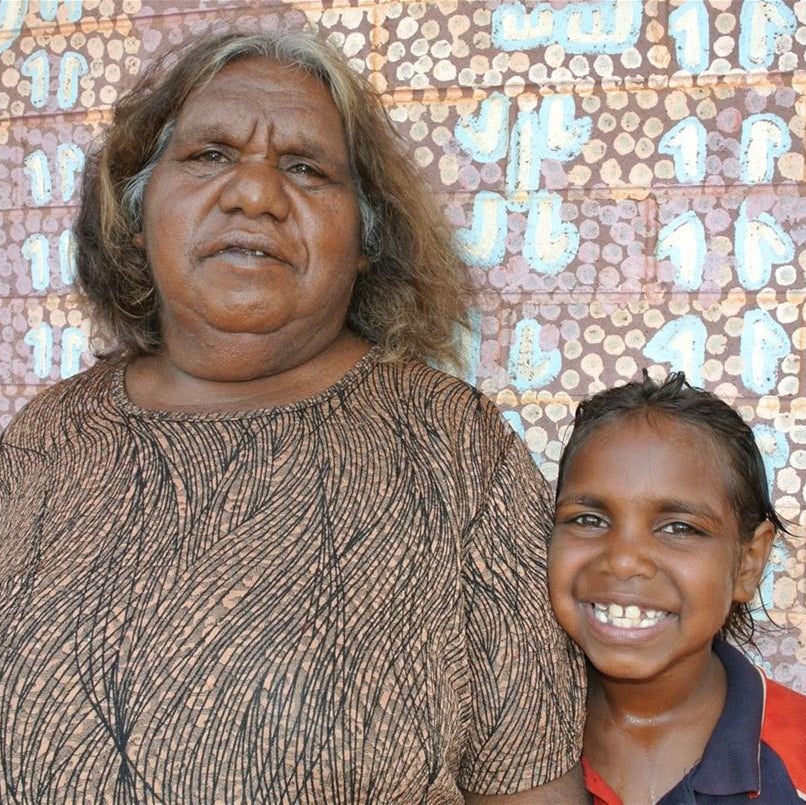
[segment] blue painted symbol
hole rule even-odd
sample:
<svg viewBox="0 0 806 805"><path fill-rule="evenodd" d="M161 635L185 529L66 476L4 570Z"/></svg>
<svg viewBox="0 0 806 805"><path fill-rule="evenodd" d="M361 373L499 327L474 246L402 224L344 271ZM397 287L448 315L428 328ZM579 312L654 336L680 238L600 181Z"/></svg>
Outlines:
<svg viewBox="0 0 806 805"><path fill-rule="evenodd" d="M481 316L478 310L471 310L469 316L469 329L462 329L459 334L460 350L466 369L463 379L471 385L475 385L477 381L477 371L481 355Z"/></svg>
<svg viewBox="0 0 806 805"><path fill-rule="evenodd" d="M76 275L76 249L73 235L71 229L66 229L62 231L59 240L59 252L60 278L63 285L71 285Z"/></svg>
<svg viewBox="0 0 806 805"><path fill-rule="evenodd" d="M782 326L777 322L764 310L751 310L745 314L740 344L740 355L742 359L742 382L748 390L760 394L766 394L775 388L777 382L781 360L791 353L791 345L788 337Z"/></svg>
<svg viewBox="0 0 806 805"><path fill-rule="evenodd" d="M68 22L76 22L82 17L82 12L83 0L63 0L62 4L65 10L65 20ZM52 21L56 20L59 3L58 0L40 0L39 9L40 18L47 21Z"/></svg>
<svg viewBox="0 0 806 805"><path fill-rule="evenodd" d="M553 43L556 11L549 2L540 2L529 12L521 2L513 3L503 3L494 9L492 17L492 40L497 47L506 51L525 50Z"/></svg>
<svg viewBox="0 0 806 805"><path fill-rule="evenodd" d="M21 251L24 258L30 262L32 288L37 291L41 291L47 288L50 278L50 274L48 261L49 257L49 244L47 238L41 234L32 234L24 241Z"/></svg>
<svg viewBox="0 0 806 805"><path fill-rule="evenodd" d="M505 243L507 227L507 217L506 202L500 194L481 190L474 199L472 226L468 229L458 229L456 233L457 244L462 255L466 262L472 265L484 268L490 268L501 263L505 253Z"/></svg>
<svg viewBox="0 0 806 805"><path fill-rule="evenodd" d="M744 288L754 290L764 287L770 279L773 264L782 264L791 262L794 258L794 244L791 237L772 216L764 212L759 213L756 218L749 218L747 210L748 201L744 201L741 206L735 227L735 246L738 279Z"/></svg>
<svg viewBox="0 0 806 805"><path fill-rule="evenodd" d="M28 10L28 0L0 0L0 54L11 47L21 32L23 26L23 22Z"/></svg>
<svg viewBox="0 0 806 805"><path fill-rule="evenodd" d="M502 415L504 419L518 435L523 440L525 440L525 430L522 418L519 411L513 410L502 411Z"/></svg>
<svg viewBox="0 0 806 805"><path fill-rule="evenodd" d="M31 347L33 352L33 369L36 376L42 379L49 378L52 364L53 342L52 330L49 324L43 322L29 329L24 337L25 344Z"/></svg>
<svg viewBox="0 0 806 805"><path fill-rule="evenodd" d="M73 197L76 187L76 177L83 169L85 161L84 152L74 143L61 143L57 149L57 157L61 186L61 195L62 201L67 202Z"/></svg>
<svg viewBox="0 0 806 805"><path fill-rule="evenodd" d="M44 49L38 49L25 59L20 69L21 74L31 79L31 87L30 96L32 105L37 108L45 106L49 90L50 72L49 59L47 53Z"/></svg>
<svg viewBox="0 0 806 805"><path fill-rule="evenodd" d="M602 0L598 2L569 3L563 7L564 16L559 17L564 24L559 25L558 41L568 53L597 53L618 54L635 45L640 34L644 4L635 0Z"/></svg>
<svg viewBox="0 0 806 805"><path fill-rule="evenodd" d="M669 259L675 267L674 283L679 287L688 290L695 290L701 286L706 254L706 240L704 226L696 214L690 211L679 216L662 228L659 234L656 252L658 259Z"/></svg>
<svg viewBox="0 0 806 805"><path fill-rule="evenodd" d="M64 110L71 109L76 103L78 95L80 77L88 73L88 65L84 56L75 52L65 52L60 60L59 81L57 99L59 107Z"/></svg>
<svg viewBox="0 0 806 805"><path fill-rule="evenodd" d="M25 157L23 170L29 180L31 195L36 206L43 206L48 204L52 197L52 184L50 170L45 153L40 148Z"/></svg>
<svg viewBox="0 0 806 805"><path fill-rule="evenodd" d="M455 137L465 151L471 155L473 159L482 163L491 163L503 158L507 153L508 123L510 100L501 93L494 93L482 102L478 113L461 120L455 127Z"/></svg>
<svg viewBox="0 0 806 805"><path fill-rule="evenodd" d="M578 228L570 222L563 222L561 218L561 208L562 200L559 194L551 192L538 192L530 194L526 229L524 233L523 253L531 268L541 274L554 275L558 274L572 261L578 250L580 238Z"/></svg>
<svg viewBox="0 0 806 805"><path fill-rule="evenodd" d="M67 378L76 374L80 369L80 363L81 357L87 346L87 338L85 333L80 328L72 327L68 327L63 330L61 337L61 351L60 374L61 378Z"/></svg>
<svg viewBox="0 0 806 805"><path fill-rule="evenodd" d="M741 180L749 184L762 183L769 183L773 177L776 159L789 151L791 147L791 136L787 125L779 116L772 114L755 114L743 121L740 156Z"/></svg>
<svg viewBox="0 0 806 805"><path fill-rule="evenodd" d="M709 66L710 37L708 15L704 0L686 0L669 14L669 32L675 41L675 49L677 61L682 69L693 74L703 72Z"/></svg>
<svg viewBox="0 0 806 805"><path fill-rule="evenodd" d="M534 318L520 320L515 327L510 354L508 370L515 388L520 391L542 387L554 380L559 374L563 362L559 349L545 350L540 345L541 326Z"/></svg>
<svg viewBox="0 0 806 805"><path fill-rule="evenodd" d="M790 451L788 441L782 432L764 424L757 424L752 428L764 465L767 478L768 489L771 499L774 495L775 478L777 470L786 466L789 459Z"/></svg>
<svg viewBox="0 0 806 805"><path fill-rule="evenodd" d="M650 339L644 348L643 353L655 362L669 364L673 371L683 371L687 379L692 385L702 386L702 367L704 363L707 332L704 324L698 316L687 315L668 322Z"/></svg>
<svg viewBox="0 0 806 805"><path fill-rule="evenodd" d="M783 35L793 35L797 25L797 19L793 10L782 0L744 0L741 5L739 44L739 63L747 70L763 69L771 66L775 56L777 39Z"/></svg>
<svg viewBox="0 0 806 805"><path fill-rule="evenodd" d="M492 13L492 38L495 46L505 51L524 50L555 44L561 45L566 52L576 54L619 53L635 45L640 33L644 5L636 0L600 0L600 2L570 3L558 9L548 2L539 2L529 11L522 2L501 3Z"/></svg>
<svg viewBox="0 0 806 805"><path fill-rule="evenodd" d="M673 158L676 180L681 183L700 183L704 179L706 170L706 129L696 117L692 116L681 121L663 135L658 147L659 153L671 155Z"/></svg>

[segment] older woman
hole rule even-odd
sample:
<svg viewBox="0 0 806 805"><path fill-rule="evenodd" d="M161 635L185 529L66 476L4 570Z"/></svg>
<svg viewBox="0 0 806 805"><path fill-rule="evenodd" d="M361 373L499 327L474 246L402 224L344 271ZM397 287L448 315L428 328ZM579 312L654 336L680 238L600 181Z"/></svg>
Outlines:
<svg viewBox="0 0 806 805"><path fill-rule="evenodd" d="M492 405L468 386L420 362L454 357L454 327L465 320L465 276L428 194L400 152L377 96L327 46L308 35L235 34L205 37L152 67L119 105L105 141L90 160L76 229L80 285L117 348L88 371L44 392L7 428L0 445L0 800L4 802L215 803L450 803L467 802L582 802L576 771L584 685L579 660L550 616L545 583L545 537L551 521L545 483Z"/></svg>

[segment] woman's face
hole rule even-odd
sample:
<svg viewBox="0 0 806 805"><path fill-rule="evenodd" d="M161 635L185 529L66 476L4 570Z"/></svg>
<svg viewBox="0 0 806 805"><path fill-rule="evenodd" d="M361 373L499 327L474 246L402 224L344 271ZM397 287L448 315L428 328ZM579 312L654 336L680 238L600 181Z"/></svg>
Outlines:
<svg viewBox="0 0 806 805"><path fill-rule="evenodd" d="M283 345L301 349L313 340L327 345L343 331L356 273L363 264L360 245L360 219L342 121L327 89L318 79L288 65L255 57L230 64L188 98L179 115L173 135L145 190L143 231L135 239L146 252L160 297L163 338L169 352L172 340L194 338L200 349L223 334L280 335Z"/></svg>

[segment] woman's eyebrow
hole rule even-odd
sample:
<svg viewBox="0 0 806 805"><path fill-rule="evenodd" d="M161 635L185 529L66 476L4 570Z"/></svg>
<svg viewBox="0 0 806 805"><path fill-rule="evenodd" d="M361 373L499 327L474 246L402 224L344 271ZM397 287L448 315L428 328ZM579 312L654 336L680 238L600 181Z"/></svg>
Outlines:
<svg viewBox="0 0 806 805"><path fill-rule="evenodd" d="M704 518L713 522L720 522L722 518L720 514L710 507L706 502L692 503L693 502L677 499L660 499L657 504L658 511L665 514L688 514Z"/></svg>

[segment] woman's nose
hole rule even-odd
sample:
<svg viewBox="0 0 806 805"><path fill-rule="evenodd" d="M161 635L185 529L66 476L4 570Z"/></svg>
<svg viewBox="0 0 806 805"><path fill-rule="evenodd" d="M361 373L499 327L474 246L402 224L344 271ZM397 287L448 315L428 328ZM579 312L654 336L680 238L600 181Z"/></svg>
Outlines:
<svg viewBox="0 0 806 805"><path fill-rule="evenodd" d="M288 216L290 201L285 185L283 172L276 167L262 160L239 162L228 171L227 180L219 195L219 205L224 212L241 212L252 218L266 214L283 221Z"/></svg>
<svg viewBox="0 0 806 805"><path fill-rule="evenodd" d="M638 530L621 529L612 531L606 541L603 559L606 569L614 576L624 579L635 577L651 578L656 572L656 561L653 549L654 544L653 535L645 534Z"/></svg>

